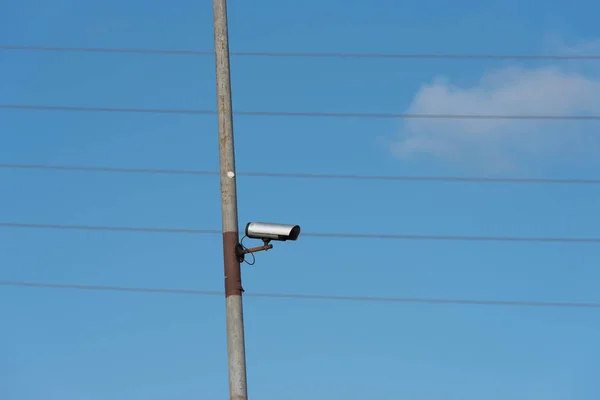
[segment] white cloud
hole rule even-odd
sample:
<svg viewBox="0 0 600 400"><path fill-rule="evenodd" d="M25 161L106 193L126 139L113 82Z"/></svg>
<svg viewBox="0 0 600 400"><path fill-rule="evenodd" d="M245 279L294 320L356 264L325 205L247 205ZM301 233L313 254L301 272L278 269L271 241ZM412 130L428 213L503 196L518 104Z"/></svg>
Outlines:
<svg viewBox="0 0 600 400"><path fill-rule="evenodd" d="M589 142L581 129L585 126L597 129L594 122L581 123L529 120L472 120L412 119L404 122L398 139L392 145L392 152L402 158L429 157L470 164L488 169L503 169L515 167L525 157L529 160L542 161L559 157L572 157L579 151L589 149ZM462 87L451 84L447 79L437 78L431 83L422 86L415 96L406 112L420 114L481 114L504 115L583 115L600 114L600 79L555 67L534 68L506 68L486 73L474 86Z"/></svg>
<svg viewBox="0 0 600 400"><path fill-rule="evenodd" d="M545 39L544 51L549 54L574 55L597 55L600 49L600 39L593 39L569 43L562 38L561 36L548 34Z"/></svg>

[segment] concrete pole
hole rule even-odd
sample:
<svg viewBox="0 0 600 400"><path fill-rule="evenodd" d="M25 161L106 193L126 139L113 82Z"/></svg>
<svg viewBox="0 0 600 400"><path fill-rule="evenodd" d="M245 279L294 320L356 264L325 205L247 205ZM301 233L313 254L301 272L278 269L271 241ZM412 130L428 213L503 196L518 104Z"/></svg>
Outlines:
<svg viewBox="0 0 600 400"><path fill-rule="evenodd" d="M226 308L230 400L247 400L247 385L244 330L243 316L241 275L240 264L236 256L235 248L239 240L238 228L237 199L233 126L228 32L226 0L213 0L214 30L218 118L221 196L222 204L222 221Z"/></svg>

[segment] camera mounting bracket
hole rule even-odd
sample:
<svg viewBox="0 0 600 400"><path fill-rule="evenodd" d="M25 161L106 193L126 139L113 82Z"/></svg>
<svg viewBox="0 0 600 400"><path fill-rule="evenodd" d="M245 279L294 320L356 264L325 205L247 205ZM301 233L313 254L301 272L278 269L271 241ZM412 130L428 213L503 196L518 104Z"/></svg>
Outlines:
<svg viewBox="0 0 600 400"><path fill-rule="evenodd" d="M261 251L266 251L271 249L274 247L270 243L271 239L262 239L264 244L265 245L251 248L246 248L240 243L237 244L235 250L237 259L241 264L245 259L245 255L248 254L255 253Z"/></svg>

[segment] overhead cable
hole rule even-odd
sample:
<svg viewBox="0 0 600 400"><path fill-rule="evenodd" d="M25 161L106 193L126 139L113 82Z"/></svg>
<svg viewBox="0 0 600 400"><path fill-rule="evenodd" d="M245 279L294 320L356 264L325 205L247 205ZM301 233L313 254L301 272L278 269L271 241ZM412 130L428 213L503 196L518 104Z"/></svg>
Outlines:
<svg viewBox="0 0 600 400"><path fill-rule="evenodd" d="M530 301L479 300L401 297L346 296L332 295L319 295L288 293L261 293L245 292L243 297L250 297L305 300L371 302L396 303L436 304L457 305L503 306L516 307L572 308L587 308L600 309L600 303L556 302ZM54 289L65 289L89 291L120 292L159 294L216 296L223 296L224 292L207 290L152 288L94 285L44 283L30 282L0 281L0 286L7 287L41 288Z"/></svg>
<svg viewBox="0 0 600 400"><path fill-rule="evenodd" d="M469 60L600 60L600 55L570 54L487 54L465 53L369 53L347 52L299 52L277 51L231 51L229 55L243 57L312 58L348 58L371 59L420 59ZM12 45L0 45L0 50L55 52L111 53L149 54L166 55L191 55L210 56L214 55L214 50L189 50L129 48L80 47L40 46Z"/></svg>
<svg viewBox="0 0 600 400"><path fill-rule="evenodd" d="M600 179L552 178L469 177L451 176L425 176L403 175L369 175L347 174L307 173L261 172L236 172L236 176L276 178L319 179L344 180L368 180L391 181L454 182L477 183L503 183L536 184L600 184ZM76 166L41 164L28 164L0 163L0 168L7 169L42 170L66 171L99 172L141 174L174 175L219 176L219 171L213 170L158 169L146 168L95 167L89 166Z"/></svg>
<svg viewBox="0 0 600 400"><path fill-rule="evenodd" d="M301 236L308 237L331 238L364 239L416 240L451 241L475 241L498 242L536 242L547 243L551 242L564 243L589 243L600 244L600 238L542 237L487 236L438 235L394 234L349 233L329 233L303 232ZM146 227L82 225L50 224L42 224L11 222L0 222L0 227L9 228L41 229L68 230L110 231L119 232L130 232L196 234L221 234L221 230L208 229L168 228Z"/></svg>
<svg viewBox="0 0 600 400"><path fill-rule="evenodd" d="M600 120L600 115L519 115L467 114L428 114L406 113L360 113L348 112L344 113L330 112L308 112L274 111L234 111L233 115L246 116L269 117L316 117L339 118L360 118L383 119L446 119L469 120L566 120L595 121ZM129 113L163 114L198 115L216 115L216 110L172 109L112 107L55 106L49 105L7 104L0 104L0 109L51 111L84 112Z"/></svg>

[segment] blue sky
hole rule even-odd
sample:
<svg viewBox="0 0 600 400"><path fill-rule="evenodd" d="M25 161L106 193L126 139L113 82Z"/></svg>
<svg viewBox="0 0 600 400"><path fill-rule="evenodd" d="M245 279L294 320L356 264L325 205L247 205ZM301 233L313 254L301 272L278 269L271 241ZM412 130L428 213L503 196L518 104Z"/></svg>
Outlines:
<svg viewBox="0 0 600 400"><path fill-rule="evenodd" d="M377 304L246 298L245 304L250 399L380 398L470 400L589 400L598 398L600 314L592 310ZM0 397L12 400L226 398L228 386L223 298L11 288L2 288L0 344ZM313 172L367 174L598 177L596 122L522 122L515 124L339 119L235 117L237 171ZM233 58L232 63L235 110L363 112L466 112L562 114L599 114L600 64L561 62ZM303 238L259 256L255 267L243 267L246 291L312 294L600 302L597 246L576 244L478 243ZM430 0L408 4L388 1L352 2L337 0L229 2L232 51L306 51L440 53L565 53L598 50L600 5L590 2L490 2ZM238 178L240 225L252 220L299 223L305 232L323 232L600 237L600 220L593 205L600 201L600 186L295 180ZM0 229L0 280L222 290L220 237L157 234ZM0 110L0 162L149 168L218 169L215 116L44 112ZM13 222L220 229L218 177L162 176L106 173L0 170L0 220ZM0 51L0 103L86 106L214 109L214 60L207 56L51 53ZM0 43L26 45L185 49L212 49L212 8L210 2L116 2L93 2L21 0L0 7Z"/></svg>

